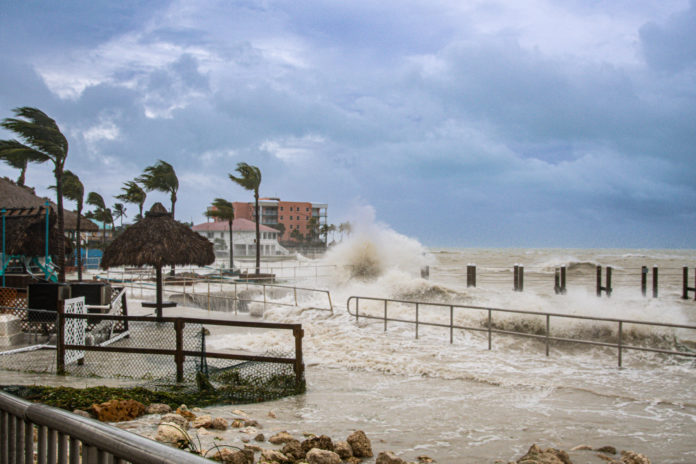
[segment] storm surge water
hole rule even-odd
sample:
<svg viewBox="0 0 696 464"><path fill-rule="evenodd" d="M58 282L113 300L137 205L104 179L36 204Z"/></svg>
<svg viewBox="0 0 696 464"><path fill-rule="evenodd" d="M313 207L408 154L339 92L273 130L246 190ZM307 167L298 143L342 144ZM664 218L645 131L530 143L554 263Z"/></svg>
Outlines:
<svg viewBox="0 0 696 464"><path fill-rule="evenodd" d="M693 437L696 433L696 367L692 359L638 351L624 352L624 368L618 368L616 348L554 342L547 358L543 341L496 334L490 351L485 331L454 330L452 344L448 328L421 326L416 339L414 324L352 317L346 304L351 295L585 316L696 325L696 303L679 299L681 266L696 263L696 251L606 250L447 249L429 250L416 241L368 218L354 226L353 232L315 263L334 269L329 276L296 284L330 289L335 313L269 305L263 315L265 321L302 322L305 331L304 348L309 392L304 396L246 408L252 411L272 409L277 418L272 427L299 434L306 431L340 437L355 429L366 430L380 448L398 451L409 461L424 453L443 463L491 462L520 456L531 443L568 449L581 444L639 450L661 463L696 462ZM623 343L674 350L693 350L695 331L625 324ZM601 321L552 318L551 330L554 336L616 342L617 324ZM251 333L210 338L210 345L251 351L292 349L292 339ZM494 328L540 334L546 329L544 316L496 313L492 322ZM642 297L639 285L642 264L662 268L660 299ZM611 298L595 296L595 266L614 266L614 291ZM484 328L488 325L486 311L463 308L454 311L455 325ZM420 304L419 321L448 325L450 315L448 307ZM414 321L415 306L407 303L389 303L389 318ZM565 264L568 270L568 293L559 296L553 292L553 270ZM526 268L525 292L512 292L512 264L521 262ZM359 313L379 317L384 314L384 303L363 301ZM466 286L466 264L477 263L478 281L476 288ZM430 280L420 278L420 268L430 265Z"/></svg>

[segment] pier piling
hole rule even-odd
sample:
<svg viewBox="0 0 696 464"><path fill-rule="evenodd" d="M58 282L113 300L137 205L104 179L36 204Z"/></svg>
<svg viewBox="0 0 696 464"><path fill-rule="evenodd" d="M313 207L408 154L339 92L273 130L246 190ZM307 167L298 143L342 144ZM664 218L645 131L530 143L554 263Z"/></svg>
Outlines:
<svg viewBox="0 0 696 464"><path fill-rule="evenodd" d="M555 269L555 279L554 288L555 294L566 294L566 266L564 266Z"/></svg>
<svg viewBox="0 0 696 464"><path fill-rule="evenodd" d="M467 288L472 287L476 288L476 265L474 264L468 264L467 267Z"/></svg>
<svg viewBox="0 0 696 464"><path fill-rule="evenodd" d="M602 287L602 266L597 265L596 290L597 297L601 297L603 291L607 297L610 297L612 293L612 267L607 265L606 270L606 284Z"/></svg>
<svg viewBox="0 0 696 464"><path fill-rule="evenodd" d="M694 301L696 301L696 270L695 268L694 281L694 287L688 287L689 272L689 268L685 266L683 269L683 276L682 295L682 299L688 299L690 291L694 292Z"/></svg>

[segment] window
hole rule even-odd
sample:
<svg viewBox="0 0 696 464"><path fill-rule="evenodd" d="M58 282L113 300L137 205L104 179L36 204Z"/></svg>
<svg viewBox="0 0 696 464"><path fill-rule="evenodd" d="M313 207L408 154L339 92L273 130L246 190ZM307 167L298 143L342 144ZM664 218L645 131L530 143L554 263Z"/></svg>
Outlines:
<svg viewBox="0 0 696 464"><path fill-rule="evenodd" d="M283 220L285 218L282 216L280 216L280 220Z"/></svg>
<svg viewBox="0 0 696 464"><path fill-rule="evenodd" d="M292 220L293 220L293 216L290 216L289 219Z"/></svg>
<svg viewBox="0 0 696 464"><path fill-rule="evenodd" d="M306 211L307 212L309 212L309 208L307 206Z"/></svg>
<svg viewBox="0 0 696 464"><path fill-rule="evenodd" d="M289 227L291 229L293 229L293 225L291 223Z"/></svg>
<svg viewBox="0 0 696 464"><path fill-rule="evenodd" d="M280 211L283 211L284 209L285 208L281 206L280 209Z"/></svg>

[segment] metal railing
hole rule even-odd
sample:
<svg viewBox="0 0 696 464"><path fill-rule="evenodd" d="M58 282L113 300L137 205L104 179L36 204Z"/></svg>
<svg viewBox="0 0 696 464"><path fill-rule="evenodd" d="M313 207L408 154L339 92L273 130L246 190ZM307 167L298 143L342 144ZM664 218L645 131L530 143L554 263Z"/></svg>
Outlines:
<svg viewBox="0 0 696 464"><path fill-rule="evenodd" d="M467 330L487 333L488 341L488 349L492 350L492 334L498 334L511 335L541 340L545 341L545 353L549 356L550 342L563 342L616 348L618 355L618 367L622 366L623 350L632 350L690 357L696 357L696 351L679 351L630 345L623 343L624 325L637 325L679 329L696 330L696 326L612 318L604 318L519 310L497 308L481 306L438 303L370 297L352 296L347 299L347 310L350 315L355 317L357 323L360 318L368 319L383 320L385 332L388 322L395 322L411 324L415 324L415 338L419 339L419 326L428 326L448 328L450 335L450 344L454 341L454 329ZM551 336L551 318L592 321L617 324L617 343L590 340ZM541 316L545 318L545 332L541 334L493 328L493 313L518 314L528 316ZM480 327L454 324L454 309L485 311L487 315L487 320L484 327ZM423 306L449 309L449 323L428 322L420 320L421 310ZM412 305L415 307L415 320L392 318L388 316L388 303ZM360 300L383 302L383 315L379 316L365 313L360 314ZM355 312L351 312L351 301L355 301Z"/></svg>
<svg viewBox="0 0 696 464"><path fill-rule="evenodd" d="M0 462L11 464L66 464L70 463L159 464L179 463L186 464L200 464L211 463L207 459L163 444L106 424L45 405L31 403L4 392L0 392Z"/></svg>
<svg viewBox="0 0 696 464"><path fill-rule="evenodd" d="M236 302L253 303L263 303L264 307L270 303L281 306L299 306L298 293L321 294L325 295L328 305L327 307L312 306L311 309L334 312L330 291L326 290L274 284L211 280L188 279L174 280L169 279L163 282L163 294L180 295L184 297L196 295L202 295L206 297L206 306L208 310L212 310L211 301L218 299L232 303L235 313L238 313ZM292 291L293 297L293 303L286 303L273 298L268 289L281 289L288 292ZM135 282L125 284L131 289L131 296L135 296L134 290L141 289L140 298L144 296L143 290L154 290L154 283ZM240 296L240 290L258 289L261 299L255 299L248 295ZM205 286L203 290L196 290L197 286ZM224 295L225 292L232 293L232 295Z"/></svg>

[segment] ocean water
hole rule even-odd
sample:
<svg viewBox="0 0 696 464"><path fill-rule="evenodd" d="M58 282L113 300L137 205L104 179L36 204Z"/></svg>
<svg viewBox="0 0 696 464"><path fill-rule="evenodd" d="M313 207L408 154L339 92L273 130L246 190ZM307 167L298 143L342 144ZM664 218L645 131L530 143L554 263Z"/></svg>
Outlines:
<svg viewBox="0 0 696 464"><path fill-rule="evenodd" d="M297 264L322 266L322 275L295 279L298 286L329 289L335 306L334 314L310 309L325 302L304 300L300 308L267 305L263 320L302 323L305 331L304 346L308 394L268 403L209 409L223 416L238 407L259 419L270 433L284 429L300 437L304 431L344 439L353 430L362 429L371 437L375 451L392 450L409 461L426 454L441 463L475 463L519 458L532 443L567 449L583 444L598 447L606 445L641 452L660 463L696 463L696 362L691 358L625 350L622 369L617 366L616 348L569 344L552 344L548 358L542 341L494 334L490 351L486 333L455 329L452 344L448 328L421 326L416 340L414 324L390 322L385 332L384 321L352 318L345 303L352 296L369 296L631 320L696 325L696 302L681 300L681 266L690 266L693 280L696 250L472 249L430 249L384 226L372 224L357 230L320 260L309 262L301 258ZM696 331L625 325L624 342L667 349L695 349ZM256 351L292 349L292 337L251 332L210 337L208 346ZM616 341L616 324L552 318L552 335ZM495 315L494 327L537 330L546 326L540 316ZM613 292L610 298L595 295L596 265L613 266ZM659 267L659 298L651 298L652 272L648 277L648 297L641 295L640 274L642 266ZM454 317L456 324L483 327L487 323L485 311L457 310ZM421 305L418 320L448 324L449 308ZM553 290L555 266L568 266L567 294L557 296ZM407 320L416 318L413 305L389 304L389 317ZM512 292L512 265L525 265L525 292ZM361 302L360 313L382 316L385 305ZM477 263L477 288L466 287L466 265ZM570 453L574 462L599 462L592 452ZM431 278L421 279L420 268L428 265ZM276 418L265 417L272 410Z"/></svg>

